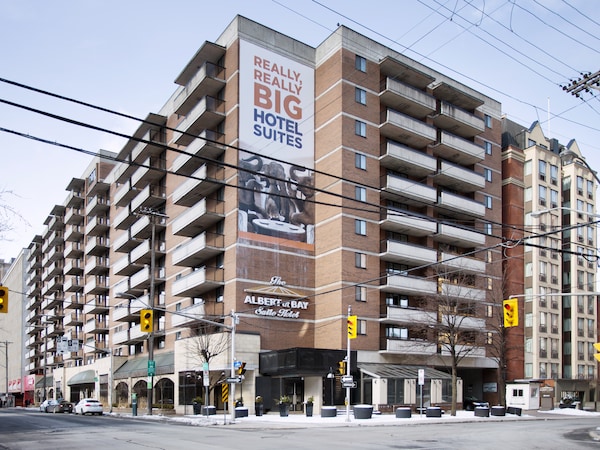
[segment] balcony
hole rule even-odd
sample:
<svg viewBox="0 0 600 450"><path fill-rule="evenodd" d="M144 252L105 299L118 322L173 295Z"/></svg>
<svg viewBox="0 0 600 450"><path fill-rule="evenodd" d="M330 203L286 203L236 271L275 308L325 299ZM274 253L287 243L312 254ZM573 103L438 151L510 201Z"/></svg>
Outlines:
<svg viewBox="0 0 600 450"><path fill-rule="evenodd" d="M218 189L224 185L224 168L210 164L203 164L200 168L193 173L191 177L178 186L173 193L173 203L182 206L192 206L202 199Z"/></svg>
<svg viewBox="0 0 600 450"><path fill-rule="evenodd" d="M148 295L141 296L143 297L127 300L117 305L113 310L113 320L116 321L131 322L137 319L139 319L139 315L141 310L148 307Z"/></svg>
<svg viewBox="0 0 600 450"><path fill-rule="evenodd" d="M165 176L166 163L164 159L156 156L152 156L143 161L141 164L131 176L131 184L137 189L141 189L145 187L149 184L156 183Z"/></svg>
<svg viewBox="0 0 600 450"><path fill-rule="evenodd" d="M109 257L94 257L88 258L88 262L85 266L85 271L84 271L86 275L104 275L108 273L110 266Z"/></svg>
<svg viewBox="0 0 600 450"><path fill-rule="evenodd" d="M439 135L439 140L431 146L434 155L445 159L457 164L465 166L470 166L485 159L485 152L484 148L458 136L456 136L446 131L441 131Z"/></svg>
<svg viewBox="0 0 600 450"><path fill-rule="evenodd" d="M482 119L447 102L441 101L439 104L439 109L433 117L433 121L436 126L457 135L467 138L471 138L482 133L485 129L485 125Z"/></svg>
<svg viewBox="0 0 600 450"><path fill-rule="evenodd" d="M63 287L64 292L81 292L83 289L83 277L79 276L67 276Z"/></svg>
<svg viewBox="0 0 600 450"><path fill-rule="evenodd" d="M70 294L72 295L66 296L64 303L64 308L69 309L82 309L84 305L84 301L82 297L78 294Z"/></svg>
<svg viewBox="0 0 600 450"><path fill-rule="evenodd" d="M422 119L436 111L436 106L437 102L435 98L423 91L389 77L387 77L379 95L381 103L407 115Z"/></svg>
<svg viewBox="0 0 600 450"><path fill-rule="evenodd" d="M108 283L108 277L96 276L84 286L84 294L99 295L106 294L109 288Z"/></svg>
<svg viewBox="0 0 600 450"><path fill-rule="evenodd" d="M202 262L214 257L224 251L224 236L219 234L203 232L198 236L176 247L172 253L172 264L181 266L194 267L202 264Z"/></svg>
<svg viewBox="0 0 600 450"><path fill-rule="evenodd" d="M204 293L217 288L223 285L223 269L219 269L202 267L186 275L177 278L172 284L171 294L174 296L185 297L197 297Z"/></svg>
<svg viewBox="0 0 600 450"><path fill-rule="evenodd" d="M463 248L467 248L485 245L486 236L482 233L451 225L442 223L439 224L437 234L433 235L434 240Z"/></svg>
<svg viewBox="0 0 600 450"><path fill-rule="evenodd" d="M486 352L485 347L465 345L456 345L456 352L462 354L463 354L467 357L474 358L482 358L486 357ZM446 356L450 356L450 351L442 345L441 355Z"/></svg>
<svg viewBox="0 0 600 450"><path fill-rule="evenodd" d="M224 218L224 203L217 200L204 198L197 203L196 205L180 214L172 223L172 231L174 235L193 237L197 235L212 225L216 224Z"/></svg>
<svg viewBox="0 0 600 450"><path fill-rule="evenodd" d="M459 217L466 216L471 217L475 216L480 217L485 217L485 206L481 203L446 191L442 191L439 199L438 206L445 209L446 214Z"/></svg>
<svg viewBox="0 0 600 450"><path fill-rule="evenodd" d="M132 263L139 264L151 264L151 259L152 253L150 240L145 240L140 243L137 247L130 252L130 259ZM155 256L160 258L166 256L166 243L163 241L155 241Z"/></svg>
<svg viewBox="0 0 600 450"><path fill-rule="evenodd" d="M383 352L403 354L425 355L432 356L437 354L437 345L428 341L415 340L386 339L386 347Z"/></svg>
<svg viewBox="0 0 600 450"><path fill-rule="evenodd" d="M113 247L114 251L122 253L131 251L132 249L136 247L142 242L140 239L136 239L132 237L129 230L127 230L113 240ZM136 219L138 218L134 216Z"/></svg>
<svg viewBox="0 0 600 450"><path fill-rule="evenodd" d="M108 252L109 248L109 242L108 238L102 237L97 237L95 236L88 239L88 242L85 247L85 254L89 256L102 256Z"/></svg>
<svg viewBox="0 0 600 450"><path fill-rule="evenodd" d="M108 217L96 216L94 217L89 217L88 222L86 226L85 231L88 236L102 236L106 234L110 228L110 222Z"/></svg>
<svg viewBox="0 0 600 450"><path fill-rule="evenodd" d="M129 278L129 282L131 289L143 289L150 286L151 276L151 272L149 267L145 267L133 275ZM155 272L154 281L158 283L159 282L164 282L166 272L164 267L156 267Z"/></svg>
<svg viewBox="0 0 600 450"><path fill-rule="evenodd" d="M381 223L381 228L390 231L415 236L428 236L434 234L437 229L437 223L433 220L422 218L407 211L397 210L390 210L388 209L384 218Z"/></svg>
<svg viewBox="0 0 600 450"><path fill-rule="evenodd" d="M175 114L182 115L186 115L192 108L198 99L210 95L217 95L220 90L224 87L226 82L225 76L225 68L210 62L204 62L193 76L185 85L174 100L174 108Z"/></svg>
<svg viewBox="0 0 600 450"><path fill-rule="evenodd" d="M435 180L438 184L449 188L456 191L469 193L485 189L485 179L482 175L477 173L472 170L449 163L445 161L441 161L440 171L435 176Z"/></svg>
<svg viewBox="0 0 600 450"><path fill-rule="evenodd" d="M198 319L205 319L205 307L204 303L199 303L183 309L173 313L171 317L171 323L173 327L184 327L191 326L202 322Z"/></svg>
<svg viewBox="0 0 600 450"><path fill-rule="evenodd" d="M138 240L148 239L151 237L152 229L152 223L151 216L145 215L139 217L137 221L131 226L130 231L132 238ZM154 225L157 233L164 230L166 227L166 217L156 216L154 219Z"/></svg>
<svg viewBox="0 0 600 450"><path fill-rule="evenodd" d="M398 143L391 141L386 141L386 151L380 158L381 165L396 172L409 174L416 177L424 177L435 173L437 169L437 159L422 152L410 148Z"/></svg>
<svg viewBox="0 0 600 450"><path fill-rule="evenodd" d="M132 211L136 211L142 208L147 208L156 209L164 203L166 199L166 191L164 187L154 184L150 184L143 189L132 201L130 207Z"/></svg>
<svg viewBox="0 0 600 450"><path fill-rule="evenodd" d="M121 230L129 228L137 220L137 216L132 212L135 211L131 208L131 204L124 207L115 215L113 223L115 228Z"/></svg>
<svg viewBox="0 0 600 450"><path fill-rule="evenodd" d="M381 321L384 323L404 323L430 325L436 322L437 318L437 314L435 312L420 310L422 309L393 307L388 306L386 316Z"/></svg>
<svg viewBox="0 0 600 450"><path fill-rule="evenodd" d="M409 294L418 295L433 295L437 294L437 282L428 279L397 274L388 274L387 279L387 283L382 284L381 289L386 292L390 292L411 295Z"/></svg>
<svg viewBox="0 0 600 450"><path fill-rule="evenodd" d="M444 281L441 285L440 295L448 297L456 298L460 298L466 301L485 301L486 297L486 291L484 290L462 285L458 285L450 282Z"/></svg>
<svg viewBox="0 0 600 450"><path fill-rule="evenodd" d="M83 323L83 315L79 310L78 312L77 310L67 315L64 322L65 326L81 326Z"/></svg>
<svg viewBox="0 0 600 450"><path fill-rule="evenodd" d="M86 207L86 215L89 216L105 215L109 211L110 207L110 201L108 197L100 196L95 196L89 201Z"/></svg>
<svg viewBox="0 0 600 450"><path fill-rule="evenodd" d="M177 132L174 133L174 139L171 143L184 146L189 145L199 134L203 129L213 129L225 118L225 105L224 101L210 96L204 96L190 111L183 120L176 128Z"/></svg>
<svg viewBox="0 0 600 450"><path fill-rule="evenodd" d="M225 150L225 146L221 144L225 135L211 130L203 130L200 134L185 150L185 152L180 154L174 161L171 170L176 173L182 175L190 175L202 164L208 159L217 160Z"/></svg>
<svg viewBox="0 0 600 450"><path fill-rule="evenodd" d="M123 207L128 205L134 197L138 194L138 190L131 184L131 180L129 179L119 187L116 191L114 195L114 204L119 207Z"/></svg>
<svg viewBox="0 0 600 450"><path fill-rule="evenodd" d="M75 242L79 241L83 238L84 234L84 230L83 226L79 225L68 225L65 230L64 240L67 242Z"/></svg>
<svg viewBox="0 0 600 450"><path fill-rule="evenodd" d="M474 330L482 332L486 331L486 322L484 318L479 318L470 316L454 315L449 316L444 316L442 319L442 323L445 324L451 323L462 330Z"/></svg>
<svg viewBox="0 0 600 450"><path fill-rule="evenodd" d="M83 327L83 332L87 334L104 334L108 333L108 323L103 319L94 319L85 323ZM89 350L94 350L86 346L86 353ZM95 343L96 348L99 343Z"/></svg>
<svg viewBox="0 0 600 450"><path fill-rule="evenodd" d="M115 345L124 345L129 343L130 341L130 337L129 328L127 329L116 332L114 332L112 336L112 340Z"/></svg>
<svg viewBox="0 0 600 450"><path fill-rule="evenodd" d="M382 190L382 196L395 200L399 198L403 200L397 200L409 204L421 206L424 204L434 205L437 201L437 191L436 189L410 179L394 175L387 175L386 178L387 183Z"/></svg>
<svg viewBox="0 0 600 450"><path fill-rule="evenodd" d="M143 264L136 264L132 263L129 253L118 260L113 266L113 271L115 275L124 276L130 276L135 273L142 269Z"/></svg>
<svg viewBox="0 0 600 450"><path fill-rule="evenodd" d="M466 274L482 274L486 272L486 265L485 261L469 257L452 254L453 253L442 252L441 255L440 266L445 270L452 271L456 270Z"/></svg>
<svg viewBox="0 0 600 450"><path fill-rule="evenodd" d="M66 209L78 209L84 205L85 197L82 192L84 185L84 183L82 179L83 184L76 190L74 189L70 191L65 202ZM67 217L65 214L65 223L67 223Z"/></svg>
<svg viewBox="0 0 600 450"><path fill-rule="evenodd" d="M422 148L436 141L436 129L426 123L400 113L391 109L387 109L383 114L380 127L380 133L386 137L414 148Z"/></svg>
<svg viewBox="0 0 600 450"><path fill-rule="evenodd" d="M84 218L83 211L79 208L70 208L66 210L65 219L65 224L68 225L77 225L81 224Z"/></svg>
<svg viewBox="0 0 600 450"><path fill-rule="evenodd" d="M424 247L403 242L388 240L386 243L386 247L382 252L380 256L382 260L414 266L425 264L434 264L437 260L437 251Z"/></svg>
<svg viewBox="0 0 600 450"><path fill-rule="evenodd" d="M84 252L83 251L83 245L79 242L71 242L73 243L66 244L64 251L64 257L74 259L83 257Z"/></svg>
<svg viewBox="0 0 600 450"><path fill-rule="evenodd" d="M105 314L109 311L108 302L105 297L96 297L91 300L85 303L83 310L84 314Z"/></svg>
<svg viewBox="0 0 600 450"><path fill-rule="evenodd" d="M148 129L134 146L131 151L131 157L133 161L139 163L151 157L155 157L159 155L163 152L165 147L164 130L161 128L157 128L157 125L161 127L166 124L166 118L163 116L158 116L158 121L153 121L156 125L152 125L152 128ZM143 124L138 131L142 131L147 124Z"/></svg>

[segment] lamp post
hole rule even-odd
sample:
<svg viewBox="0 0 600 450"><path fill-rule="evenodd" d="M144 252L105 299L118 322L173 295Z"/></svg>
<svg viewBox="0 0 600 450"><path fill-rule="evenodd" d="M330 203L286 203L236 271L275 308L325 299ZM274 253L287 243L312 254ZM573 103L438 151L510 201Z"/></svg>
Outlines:
<svg viewBox="0 0 600 450"><path fill-rule="evenodd" d="M333 370L331 366L327 375L327 378L330 379L330 388L331 406L335 405L334 404L334 384L335 374Z"/></svg>
<svg viewBox="0 0 600 450"><path fill-rule="evenodd" d="M573 163L574 160L579 160L594 176L597 182L600 184L600 179L597 174L589 165L586 160L572 150L565 148L567 147L562 147L561 151L559 152L559 156L564 166Z"/></svg>

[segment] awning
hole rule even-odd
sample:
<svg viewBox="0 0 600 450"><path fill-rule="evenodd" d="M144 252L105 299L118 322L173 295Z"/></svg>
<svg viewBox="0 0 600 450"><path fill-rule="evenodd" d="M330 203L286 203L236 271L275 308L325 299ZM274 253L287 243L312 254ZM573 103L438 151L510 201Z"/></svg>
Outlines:
<svg viewBox="0 0 600 450"><path fill-rule="evenodd" d="M419 369L424 369L424 374L426 379L451 379L451 374L432 368L426 367L377 363L358 363L358 368L365 374L374 378L397 379L418 379L418 373Z"/></svg>
<svg viewBox="0 0 600 450"><path fill-rule="evenodd" d="M148 356L128 360L114 372L114 379L122 379L132 377L146 377L148 374ZM174 374L174 352L168 352L154 355L155 367L155 374L157 375Z"/></svg>
<svg viewBox="0 0 600 450"><path fill-rule="evenodd" d="M45 384L46 388L52 388L53 386L53 376L46 376L45 379ZM43 389L44 387L44 377L42 376L35 384L35 388L37 389L38 388Z"/></svg>
<svg viewBox="0 0 600 450"><path fill-rule="evenodd" d="M71 386L81 384L91 384L95 383L95 370L86 370L76 374L68 380L67 385Z"/></svg>

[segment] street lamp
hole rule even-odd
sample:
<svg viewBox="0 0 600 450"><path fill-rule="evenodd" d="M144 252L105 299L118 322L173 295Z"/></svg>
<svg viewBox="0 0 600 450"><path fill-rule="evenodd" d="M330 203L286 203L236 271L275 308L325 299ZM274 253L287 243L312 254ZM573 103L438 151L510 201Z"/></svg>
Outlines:
<svg viewBox="0 0 600 450"><path fill-rule="evenodd" d="M333 371L332 367L330 367L329 372L327 375L327 378L330 379L330 390L331 402L331 406L335 405L334 404L334 386L335 374Z"/></svg>

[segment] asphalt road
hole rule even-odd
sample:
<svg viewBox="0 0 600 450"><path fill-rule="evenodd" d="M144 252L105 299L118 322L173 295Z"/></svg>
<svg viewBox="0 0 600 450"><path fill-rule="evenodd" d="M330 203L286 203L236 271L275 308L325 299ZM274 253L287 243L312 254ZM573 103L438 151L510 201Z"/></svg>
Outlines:
<svg viewBox="0 0 600 450"><path fill-rule="evenodd" d="M600 417L566 417L521 419L505 421L491 421L416 423L392 421L379 425L363 425L355 421L350 425L339 424L314 426L309 423L297 423L247 422L241 421L228 425L218 422L202 426L167 420L109 416L78 416L71 414L44 414L32 409L0 409L0 449L18 450L23 449L107 449L111 450L138 449L189 449L200 448L204 450L221 449L276 449L280 450L337 448L346 450L363 449L466 449L569 449L600 448L600 442L594 440L594 434L600 423Z"/></svg>

